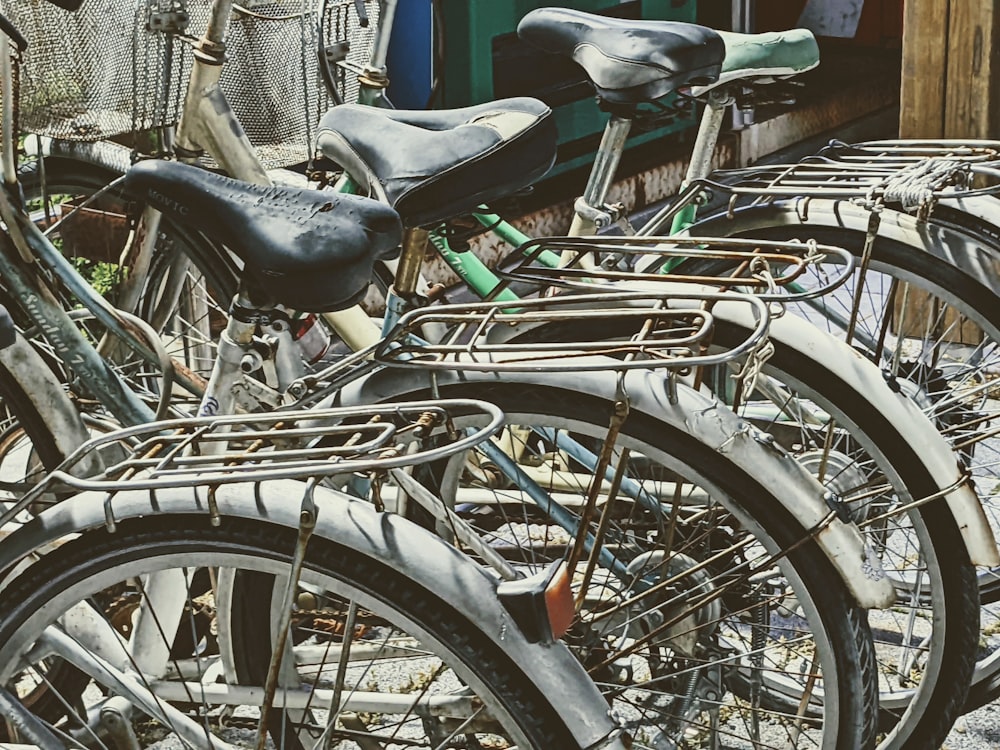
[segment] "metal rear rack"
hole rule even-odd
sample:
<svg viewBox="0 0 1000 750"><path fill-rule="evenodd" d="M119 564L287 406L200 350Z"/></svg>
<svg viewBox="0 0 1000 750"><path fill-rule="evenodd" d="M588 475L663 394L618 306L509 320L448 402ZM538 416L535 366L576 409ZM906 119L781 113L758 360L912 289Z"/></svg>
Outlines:
<svg viewBox="0 0 1000 750"><path fill-rule="evenodd" d="M887 163L918 160L933 157L949 158L975 163L1000 162L1000 141L991 140L939 139L918 140L914 139L885 139L850 144L834 139L818 154L846 161L863 161L869 163Z"/></svg>
<svg viewBox="0 0 1000 750"><path fill-rule="evenodd" d="M746 294L690 291L671 293L625 290L608 293L606 286L590 293L567 294L515 302L490 302L435 306L407 313L375 350L375 360L390 366L426 369L510 371L596 371L669 368L680 369L719 364L752 352L765 341L771 314L766 302ZM742 342L720 353L708 353L714 326L711 305L721 301L749 305L758 326ZM420 338L423 325L445 326L448 332L439 342L429 343ZM613 331L613 340L608 340L609 331Z"/></svg>
<svg viewBox="0 0 1000 750"><path fill-rule="evenodd" d="M489 403L471 399L449 399L362 407L301 410L246 415L176 419L154 422L97 436L80 447L0 518L0 527L47 493L94 490L115 493L121 491L219 485L285 479L305 480L340 475L380 472L439 460L474 446L498 432L505 420L501 409ZM106 467L98 476L74 477L73 468L86 464L97 452ZM460 415L466 425L471 418L476 427L457 429L453 421Z"/></svg>
<svg viewBox="0 0 1000 750"><path fill-rule="evenodd" d="M761 198L819 197L901 204L906 211L927 210L939 199L998 194L1000 190L1000 141L946 141L874 141L856 144L847 144L835 141L819 152L796 163L717 171L700 185L734 195Z"/></svg>
<svg viewBox="0 0 1000 750"><path fill-rule="evenodd" d="M822 296L840 286L855 270L855 257L845 249L813 242L788 242L690 237L633 236L580 238L558 237L534 240L518 248L522 258L514 268L499 272L506 281L592 292L599 288L641 289L653 292L660 290L683 293L685 285L697 285L722 290L735 287L764 301L789 302ZM565 267L551 268L540 263L539 258L546 252L558 254L566 261ZM807 289L798 284L809 269L822 265L822 272L810 278L815 283ZM589 269L580 267L586 256L596 256L601 267ZM693 261L671 270L674 262ZM709 273L706 264L719 269L719 273ZM685 266L694 271L684 272Z"/></svg>

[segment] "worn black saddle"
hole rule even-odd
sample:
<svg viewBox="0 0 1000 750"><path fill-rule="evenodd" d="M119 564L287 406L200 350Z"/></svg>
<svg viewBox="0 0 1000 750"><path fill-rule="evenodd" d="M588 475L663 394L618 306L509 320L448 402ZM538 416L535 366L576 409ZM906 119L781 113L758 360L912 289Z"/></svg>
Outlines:
<svg viewBox="0 0 1000 750"><path fill-rule="evenodd" d="M472 211L480 204L506 196L539 180L551 167L556 155L557 130L551 110L537 99L518 97L459 109L423 111L389 110L350 104L334 107L321 118L317 143L324 155L343 167L363 191L394 206L407 226L426 226Z"/></svg>
<svg viewBox="0 0 1000 750"><path fill-rule="evenodd" d="M402 227L397 213L390 207L370 199L318 190L249 184L180 163L152 160L133 165L126 177L125 188L153 205L181 226L189 227L222 244L245 262L244 279L269 302L284 304L300 311L325 312L347 308L361 299L370 281L375 260L395 258L401 241Z"/></svg>
<svg viewBox="0 0 1000 750"><path fill-rule="evenodd" d="M544 50L570 57L582 66L602 99L614 104L637 104L655 100L683 86L712 84L718 77L726 54L723 38L716 32L700 25L681 22L616 19L565 8L540 8L525 14L518 26L517 32L520 38Z"/></svg>

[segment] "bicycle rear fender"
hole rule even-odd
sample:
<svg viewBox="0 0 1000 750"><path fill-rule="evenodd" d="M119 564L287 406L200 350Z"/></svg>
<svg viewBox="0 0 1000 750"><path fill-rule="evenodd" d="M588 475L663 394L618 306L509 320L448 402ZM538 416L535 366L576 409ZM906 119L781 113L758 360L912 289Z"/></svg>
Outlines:
<svg viewBox="0 0 1000 750"><path fill-rule="evenodd" d="M920 460L940 490L953 489L946 495L948 506L958 525L973 564L993 567L1000 566L1000 552L979 498L950 445L912 399L889 386L879 368L843 342L819 330L803 319L793 315L786 315L772 321L769 335L837 376L854 389L857 398L865 399L868 408L881 415L891 424L900 428L897 433L911 450L915 459ZM746 312L724 303L713 308L713 315L732 321ZM838 421L850 425L850 420L843 414L835 414ZM764 372L778 372L773 364L765 363ZM789 382L793 380L787 373L781 372L783 379Z"/></svg>
<svg viewBox="0 0 1000 750"><path fill-rule="evenodd" d="M394 514L378 513L370 504L318 487L314 496L318 512L315 535L335 541L400 570L407 571L416 584L434 592L472 620L480 622L495 636L495 644L516 660L539 690L556 704L582 750L625 750L626 746L606 701L578 661L561 642L551 644L529 643L497 597L498 579L441 539ZM87 492L59 504L37 516L6 538L0 552L0 581L7 581L16 565L33 553L73 534L107 525L106 508L110 507L117 524L140 516L180 514L204 516L208 524L212 507L206 487L183 487L155 491L126 491L115 494L107 507L107 493ZM212 498L222 525L229 518L248 518L298 530L304 482L280 481L248 485L221 485Z"/></svg>
<svg viewBox="0 0 1000 750"><path fill-rule="evenodd" d="M699 222L690 228L690 234L721 237L737 235L752 236L772 227L803 226L803 236L808 236L808 227L844 228L864 234L868 230L870 211L846 201L809 199L736 210L731 219L724 213ZM882 210L877 235L907 245L916 253L924 253L955 267L995 294L1000 295L1000 274L996 274L996 264L1000 259L1000 251L991 249L959 229L933 222L919 222L908 214L890 210ZM947 289L939 288L934 291L938 296L961 309L964 302ZM988 333L1000 340L1000 328L988 326ZM956 205L949 201L944 205Z"/></svg>
<svg viewBox="0 0 1000 750"><path fill-rule="evenodd" d="M27 138L26 147L30 154L78 161L101 168L116 175L124 174L133 162L133 154L131 148L109 141L88 142L63 140L40 135L37 140L33 138Z"/></svg>
<svg viewBox="0 0 1000 750"><path fill-rule="evenodd" d="M770 336L835 372L872 401L872 405L897 425L911 425L903 433L917 455L924 454L924 462L942 489L953 486L958 480L961 470L950 448L947 457L940 447L944 440L926 417L918 418L919 408L909 399L892 391L885 382L880 370L842 342L790 316L772 321ZM805 232L809 226L841 227L864 233L868 229L869 211L844 201L813 200L808 203L786 203L738 211L732 219L718 215L699 223L690 231L699 235L720 236L744 234L774 226L802 226ZM882 211L878 236L897 241L955 266L979 280L987 280L1000 296L1000 283L995 272L984 273L984 269L994 269L997 257L965 234L943 226L917 221L911 216L892 211ZM960 528L972 563L993 567L1000 565L1000 551L978 497L969 483L965 482L948 495L948 505ZM726 305L712 312L736 323L744 313L736 306ZM1000 330L990 330L990 334L1000 341ZM941 289L940 297L947 299L951 296ZM802 324L811 330L802 332Z"/></svg>
<svg viewBox="0 0 1000 750"><path fill-rule="evenodd" d="M111 175L122 176L134 162L132 149L110 141L83 142L57 139L46 136L39 136L37 143L35 138L29 138L25 145L29 153L69 161L76 161L103 169ZM310 182L304 174L286 168L274 168L266 171L273 184L304 188L310 187Z"/></svg>
<svg viewBox="0 0 1000 750"><path fill-rule="evenodd" d="M997 198L993 195L975 195L963 197L944 199L940 200L939 205L967 214L974 219L973 226L994 233L1000 232L1000 218L997 213Z"/></svg>
<svg viewBox="0 0 1000 750"><path fill-rule="evenodd" d="M854 524L839 520L825 501L823 487L769 436L759 431L716 400L679 384L672 400L668 382L659 372L631 371L625 379L631 410L642 412L694 437L713 450L719 451L770 490L785 508L816 540L860 605L867 608L882 608L891 604L895 597L893 586L866 547L860 532ZM611 402L615 399L618 375L609 371L569 373L519 372L461 372L436 372L437 384L461 382L515 382L530 386L548 386L596 395ZM338 399L341 405L368 404L399 399L432 388L430 373L418 370L380 370L344 388Z"/></svg>

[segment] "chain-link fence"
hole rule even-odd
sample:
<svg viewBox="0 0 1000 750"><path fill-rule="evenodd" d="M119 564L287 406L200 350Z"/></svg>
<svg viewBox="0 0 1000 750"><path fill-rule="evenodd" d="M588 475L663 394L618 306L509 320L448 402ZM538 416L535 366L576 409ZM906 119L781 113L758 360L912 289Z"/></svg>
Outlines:
<svg viewBox="0 0 1000 750"><path fill-rule="evenodd" d="M20 102L18 116L21 130L68 140L96 141L177 123L181 110L193 54L188 39L201 36L211 11L211 0L85 0L79 11L70 14L41 0L1 0L0 7L30 42L19 67ZM221 85L266 168L284 166L308 160L316 122L333 101L324 84L320 66L321 54L333 59L334 79L345 102L357 97L356 75L334 60L343 58L349 67L360 68L368 62L378 13L378 1L368 0L363 4L371 21L366 28L359 23L356 0L270 0L239 6L233 13L227 37L227 59Z"/></svg>

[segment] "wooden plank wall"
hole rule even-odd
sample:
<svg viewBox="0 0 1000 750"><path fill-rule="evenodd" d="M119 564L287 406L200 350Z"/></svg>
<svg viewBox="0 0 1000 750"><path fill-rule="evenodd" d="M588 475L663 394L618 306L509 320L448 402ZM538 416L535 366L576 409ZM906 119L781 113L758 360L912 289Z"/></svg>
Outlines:
<svg viewBox="0 0 1000 750"><path fill-rule="evenodd" d="M904 11L900 123L900 138L917 138L1000 139L1000 0L904 0ZM981 340L981 333L975 325L950 312L946 315L947 339L973 344ZM924 319L921 308L929 303L927 295L916 290L910 290L906 309L897 302L895 321ZM921 331L910 331L910 335L921 335ZM907 313L911 310L919 311L916 315Z"/></svg>
<svg viewBox="0 0 1000 750"><path fill-rule="evenodd" d="M906 0L904 6L900 136L906 138L1000 138L1000 0Z"/></svg>

